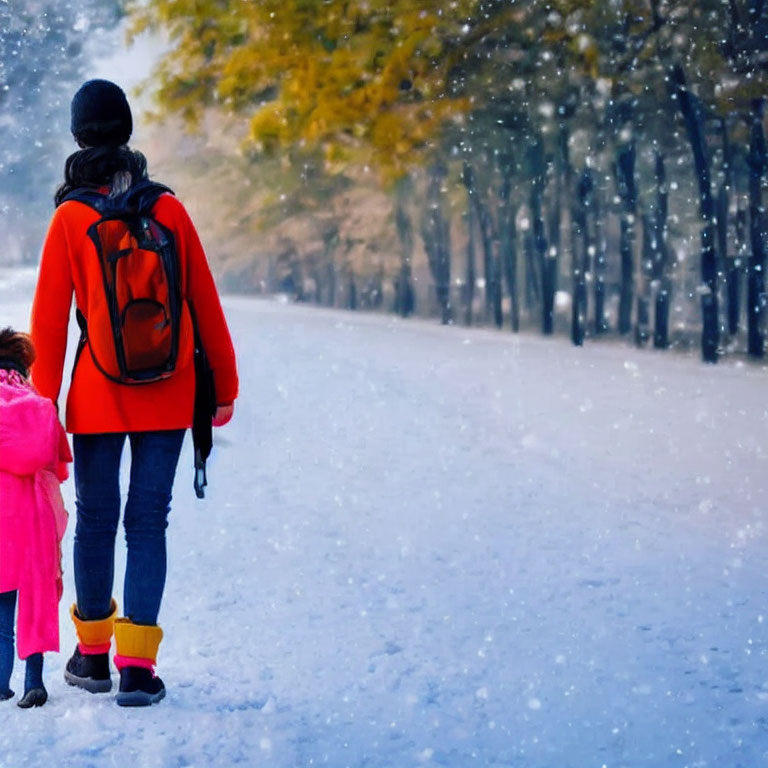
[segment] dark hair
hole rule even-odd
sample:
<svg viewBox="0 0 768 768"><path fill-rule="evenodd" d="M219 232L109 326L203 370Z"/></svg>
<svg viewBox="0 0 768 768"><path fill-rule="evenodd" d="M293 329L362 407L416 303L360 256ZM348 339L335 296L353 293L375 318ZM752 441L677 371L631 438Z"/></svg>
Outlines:
<svg viewBox="0 0 768 768"><path fill-rule="evenodd" d="M76 189L85 187L89 188L108 187L114 191L124 191L124 189L116 189L122 185L127 187L147 177L147 160L141 152L134 151L124 146L113 146L88 147L75 152L67 158L65 165L64 181L55 194L54 200L57 207L62 203L67 194Z"/></svg>
<svg viewBox="0 0 768 768"><path fill-rule="evenodd" d="M30 337L25 333L14 331L10 326L0 330L0 369L4 363L10 363L12 367L22 368L25 377L37 356Z"/></svg>

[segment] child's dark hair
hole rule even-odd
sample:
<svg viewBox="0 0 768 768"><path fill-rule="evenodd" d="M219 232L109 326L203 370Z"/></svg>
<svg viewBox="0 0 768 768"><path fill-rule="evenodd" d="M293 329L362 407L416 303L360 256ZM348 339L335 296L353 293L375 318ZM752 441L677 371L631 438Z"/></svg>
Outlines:
<svg viewBox="0 0 768 768"><path fill-rule="evenodd" d="M34 346L28 334L15 331L10 326L0 330L0 368L15 368L26 377L36 357Z"/></svg>

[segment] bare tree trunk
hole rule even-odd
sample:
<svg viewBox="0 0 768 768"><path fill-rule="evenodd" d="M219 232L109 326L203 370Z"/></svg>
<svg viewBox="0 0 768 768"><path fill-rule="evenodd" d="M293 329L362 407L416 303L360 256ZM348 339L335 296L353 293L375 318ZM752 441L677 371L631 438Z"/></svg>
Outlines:
<svg viewBox="0 0 768 768"><path fill-rule="evenodd" d="M542 279L544 306L543 328L544 333L551 334L554 330L554 307L560 261L563 252L562 243L562 232L563 194L564 178L567 174L565 156L567 152L567 139L566 130L561 121L558 127L556 150L552 162L553 189L549 199L547 232L548 237L544 254ZM544 198L543 190L547 171L545 161L541 159L542 201ZM571 190L566 186L565 197L569 199Z"/></svg>
<svg viewBox="0 0 768 768"><path fill-rule="evenodd" d="M627 334L631 329L631 321L634 286L634 251L637 202L637 189L635 175L635 161L636 153L634 139L619 147L617 152L616 177L619 194L623 207L620 222L620 238L621 282L618 327L620 334Z"/></svg>
<svg viewBox="0 0 768 768"><path fill-rule="evenodd" d="M669 344L669 317L671 293L671 281L669 277L668 249L666 241L668 210L668 191L666 183L665 163L663 153L656 151L655 156L656 202L653 219L653 277L656 285L654 331L654 347L659 348L666 348Z"/></svg>
<svg viewBox="0 0 768 768"><path fill-rule="evenodd" d="M325 232L323 236L324 247L323 260L324 267L320 272L320 282L326 284L326 289L324 292L326 305L331 307L335 305L336 297L336 271L334 254L339 242L338 228L334 228ZM320 293L319 285L318 292Z"/></svg>
<svg viewBox="0 0 768 768"><path fill-rule="evenodd" d="M541 301L541 291L539 279L542 270L537 263L534 242L534 237L532 231L528 230L525 234L523 239L525 259L525 286L526 308L530 316L534 315L538 309Z"/></svg>
<svg viewBox="0 0 768 768"><path fill-rule="evenodd" d="M485 315L488 322L492 317L497 326L501 327L503 320L501 313L501 276L499 264L499 251L498 234L488 207L482 199L475 180L474 171L470 163L465 162L463 172L463 181L468 193L469 200L479 226L484 258L485 296Z"/></svg>
<svg viewBox="0 0 768 768"><path fill-rule="evenodd" d="M731 335L737 334L740 328L741 314L742 282L742 276L744 272L744 268L747 263L749 250L747 240L747 211L743 206L741 194L737 198L737 208L735 220L735 239L736 251L733 257L728 259L726 272L728 303L728 328Z"/></svg>
<svg viewBox="0 0 768 768"><path fill-rule="evenodd" d="M541 276L542 332L547 335L553 334L554 298L556 290L557 254L548 251L542 207L542 200L546 178L546 171L542 145L540 137L529 149L529 157L532 174L530 193L530 202L532 233L532 255L540 270Z"/></svg>
<svg viewBox="0 0 768 768"><path fill-rule="evenodd" d="M440 306L442 324L449 324L452 320L452 309L450 303L450 289L451 267L450 240L449 224L443 212L443 183L448 171L443 163L437 162L432 165L426 203L422 219L422 235L430 269L435 285L438 302Z"/></svg>
<svg viewBox="0 0 768 768"><path fill-rule="evenodd" d="M357 287L355 279L354 270L350 267L348 274L347 304L347 308L351 310L356 310L358 307L358 302Z"/></svg>
<svg viewBox="0 0 768 768"><path fill-rule="evenodd" d="M493 231L493 245L491 266L492 270L492 291L491 295L493 319L497 328L502 328L503 324L503 298L502 293L503 287L501 269L501 245L498 232L494 226Z"/></svg>
<svg viewBox="0 0 768 768"><path fill-rule="evenodd" d="M498 267L498 236L488 207L477 192L473 197L475 203L479 224L484 257L485 289L485 308L486 320L493 318L497 326L501 327L500 308L500 294L499 290L500 276L500 271Z"/></svg>
<svg viewBox="0 0 768 768"><path fill-rule="evenodd" d="M762 323L765 300L765 218L762 201L762 181L766 168L766 144L763 126L764 99L756 99L752 105L751 139L749 156L750 178L749 184L750 196L750 235L752 250L748 268L748 294L747 299L748 337L748 352L752 357L762 358L764 354L764 340Z"/></svg>
<svg viewBox="0 0 768 768"><path fill-rule="evenodd" d="M607 264L606 255L606 247L605 228L602 216L600 189L597 185L593 192L593 209L595 225L594 293L594 327L596 335L600 335L608 331L608 324L605 313L605 299L606 295L605 274Z"/></svg>
<svg viewBox="0 0 768 768"><path fill-rule="evenodd" d="M729 196L732 178L731 169L731 152L726 123L725 119L721 119L720 124L723 157L721 178L715 203L716 229L717 239L717 248L726 278L726 296L728 300L727 311L727 330L730 335L732 309L730 305L730 290L729 277L731 270L732 257L728 254L729 204Z"/></svg>
<svg viewBox="0 0 768 768"><path fill-rule="evenodd" d="M693 155L699 186L699 207L702 224L701 240L702 316L702 357L705 362L717 362L719 337L717 282L716 236L714 222L715 210L711 187L710 163L700 106L693 94L688 91L682 66L676 64L672 71L672 81L676 89L677 98L684 120ZM759 344L762 351L762 338Z"/></svg>
<svg viewBox="0 0 768 768"><path fill-rule="evenodd" d="M395 311L403 317L412 315L415 307L415 297L412 278L412 259L414 243L413 227L408 207L411 190L411 179L406 176L397 183L396 190L396 208L395 213L396 225L401 247L401 265L396 283Z"/></svg>
<svg viewBox="0 0 768 768"><path fill-rule="evenodd" d="M589 260L593 247L589 223L591 218L594 187L594 179L590 169L585 169L579 180L576 191L576 201L572 207L573 226L576 236L573 243L572 268L573 288L571 334L572 342L577 346L583 345L585 336L588 310L587 275L589 271Z"/></svg>
<svg viewBox="0 0 768 768"><path fill-rule="evenodd" d="M467 227L468 231L467 253L464 301L465 303L465 322L468 326L472 324L473 318L473 306L475 293L476 271L476 226L474 213L470 204L466 212Z"/></svg>
<svg viewBox="0 0 768 768"><path fill-rule="evenodd" d="M649 216L645 213L642 217L642 242L640 270L640 282L637 295L637 304L635 330L635 342L637 346L643 346L648 340L650 336L650 301L651 271L653 263L653 239L652 224Z"/></svg>
<svg viewBox="0 0 768 768"><path fill-rule="evenodd" d="M502 165L503 178L500 193L499 222L500 234L501 259L510 299L510 325L514 332L519 332L519 308L517 282L517 248L516 213L511 206L512 164L510 160Z"/></svg>
<svg viewBox="0 0 768 768"><path fill-rule="evenodd" d="M327 298L327 305L331 307L335 307L336 301L337 285L335 264L331 261L329 261L326 266L327 274L328 291Z"/></svg>

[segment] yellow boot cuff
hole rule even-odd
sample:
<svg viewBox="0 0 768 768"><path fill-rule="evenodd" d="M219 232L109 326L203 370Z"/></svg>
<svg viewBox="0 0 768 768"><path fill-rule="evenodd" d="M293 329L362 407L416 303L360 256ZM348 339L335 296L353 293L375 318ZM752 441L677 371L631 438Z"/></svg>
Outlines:
<svg viewBox="0 0 768 768"><path fill-rule="evenodd" d="M115 621L115 637L117 654L121 657L135 659L144 659L155 663L159 646L163 636L163 630L158 625L138 625L125 618L120 618Z"/></svg>
<svg viewBox="0 0 768 768"><path fill-rule="evenodd" d="M77 614L76 603L71 606L70 612L76 631L78 640L80 644L87 647L109 645L112 637L117 610L117 605L115 600L111 600L110 613L106 618L98 620L84 620Z"/></svg>

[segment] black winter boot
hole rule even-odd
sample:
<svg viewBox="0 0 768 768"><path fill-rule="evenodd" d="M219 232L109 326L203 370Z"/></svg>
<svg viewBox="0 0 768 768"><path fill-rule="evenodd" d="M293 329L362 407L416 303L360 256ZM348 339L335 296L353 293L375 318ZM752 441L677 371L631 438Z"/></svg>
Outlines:
<svg viewBox="0 0 768 768"><path fill-rule="evenodd" d="M0 689L0 701L11 699L15 694L15 692L9 688L7 689Z"/></svg>
<svg viewBox="0 0 768 768"><path fill-rule="evenodd" d="M158 702L165 697L166 690L162 680L145 667L127 666L121 669L119 691L116 697L116 703L123 707L148 706Z"/></svg>
<svg viewBox="0 0 768 768"><path fill-rule="evenodd" d="M77 646L72 656L67 662L64 677L68 684L82 688L92 693L110 692L112 685L110 674L109 659L109 653L83 655Z"/></svg>
<svg viewBox="0 0 768 768"><path fill-rule="evenodd" d="M35 653L28 656L26 660L24 694L17 706L24 709L43 706L49 698L43 682L43 675L44 657L42 653Z"/></svg>
<svg viewBox="0 0 768 768"><path fill-rule="evenodd" d="M46 702L48 698L47 690L42 686L41 688L33 688L27 691L17 704L17 706L24 709L43 706Z"/></svg>

